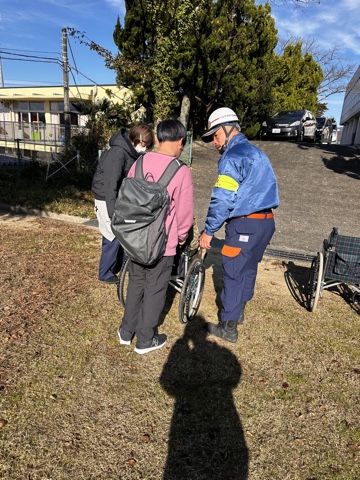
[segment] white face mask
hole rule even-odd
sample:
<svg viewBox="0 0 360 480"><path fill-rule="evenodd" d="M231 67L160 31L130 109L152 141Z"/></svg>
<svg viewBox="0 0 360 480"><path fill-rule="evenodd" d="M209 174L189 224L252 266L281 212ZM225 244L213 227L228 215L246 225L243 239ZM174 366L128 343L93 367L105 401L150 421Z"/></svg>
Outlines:
<svg viewBox="0 0 360 480"><path fill-rule="evenodd" d="M146 151L146 146L141 146L140 143L139 144L135 146L135 150L139 153L145 153Z"/></svg>

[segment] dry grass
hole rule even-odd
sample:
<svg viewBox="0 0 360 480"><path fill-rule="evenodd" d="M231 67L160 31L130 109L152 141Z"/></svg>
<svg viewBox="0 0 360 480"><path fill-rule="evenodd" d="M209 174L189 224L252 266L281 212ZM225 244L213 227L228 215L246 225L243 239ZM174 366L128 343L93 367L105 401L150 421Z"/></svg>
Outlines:
<svg viewBox="0 0 360 480"><path fill-rule="evenodd" d="M359 311L338 294L326 291L315 313L308 313L303 305L308 266L266 258L260 266L256 295L246 308L246 322L240 329L240 340L234 345L205 336L204 319L217 322L217 294L220 290L219 255L208 255L206 287L198 318L186 326L180 324L177 317L178 294L170 291L162 330L169 334L167 348L142 357L133 353L132 347L120 347L116 332L122 313L114 286L101 284L96 280L100 238L97 230L45 220L2 217L0 224L1 260L0 322L1 336L0 370L1 420L0 477L5 480L153 479L180 480L226 479L273 480L355 480L360 478L359 377Z"/></svg>

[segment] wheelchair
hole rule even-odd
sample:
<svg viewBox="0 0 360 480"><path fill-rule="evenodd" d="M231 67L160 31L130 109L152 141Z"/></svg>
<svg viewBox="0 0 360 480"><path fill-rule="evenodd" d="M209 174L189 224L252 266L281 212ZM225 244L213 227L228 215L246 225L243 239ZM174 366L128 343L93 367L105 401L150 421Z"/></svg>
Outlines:
<svg viewBox="0 0 360 480"><path fill-rule="evenodd" d="M196 250L190 250L190 245L185 245L183 248L179 248L174 260L173 271L169 283L180 295L178 310L178 316L181 323L185 324L193 320L200 306L205 284L205 268L203 263L206 255L205 251L202 251L199 246ZM129 258L124 263L119 274L119 281L117 287L118 298L123 307L125 307L129 272Z"/></svg>
<svg viewBox="0 0 360 480"><path fill-rule="evenodd" d="M323 291L338 285L347 284L350 288L352 295L352 302L356 304L360 303L360 238L338 235L338 230L335 226L330 234L329 238L324 240L322 252L318 252L312 261L308 286L308 307L309 311L314 312L316 308Z"/></svg>

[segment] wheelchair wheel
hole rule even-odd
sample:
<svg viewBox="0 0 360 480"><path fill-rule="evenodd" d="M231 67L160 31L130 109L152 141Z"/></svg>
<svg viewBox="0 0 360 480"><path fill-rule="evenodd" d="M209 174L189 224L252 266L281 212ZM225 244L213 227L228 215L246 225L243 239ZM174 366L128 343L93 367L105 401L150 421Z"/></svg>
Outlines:
<svg viewBox="0 0 360 480"><path fill-rule="evenodd" d="M125 308L128 283L129 275L129 259L127 259L123 264L120 271L119 276L119 281L117 286L117 290L118 298L123 307Z"/></svg>
<svg viewBox="0 0 360 480"><path fill-rule="evenodd" d="M308 288L309 288L308 295L308 307L311 312L314 312L317 306L317 305L321 291L322 282L323 276L323 263L324 265L323 254L320 252L318 252L316 257L313 258L310 273Z"/></svg>
<svg viewBox="0 0 360 480"><path fill-rule="evenodd" d="M180 295L179 306L178 310L180 322L183 323L193 320L197 312L200 305L204 288L205 276L205 269L201 259L195 259L190 264L184 280Z"/></svg>
<svg viewBox="0 0 360 480"><path fill-rule="evenodd" d="M360 304L360 292L355 292L352 296L352 302L357 305Z"/></svg>

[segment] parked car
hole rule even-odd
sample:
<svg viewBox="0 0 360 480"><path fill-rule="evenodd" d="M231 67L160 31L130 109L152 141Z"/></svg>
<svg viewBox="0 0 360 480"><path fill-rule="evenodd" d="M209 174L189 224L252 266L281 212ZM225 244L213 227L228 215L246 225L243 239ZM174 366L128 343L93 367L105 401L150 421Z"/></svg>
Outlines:
<svg viewBox="0 0 360 480"><path fill-rule="evenodd" d="M263 140L267 139L276 138L294 139L301 142L305 140L315 142L316 136L316 117L308 110L281 110L263 122L260 133L260 135Z"/></svg>
<svg viewBox="0 0 360 480"><path fill-rule="evenodd" d="M338 130L337 123L333 121L332 126L332 143L337 143L338 141Z"/></svg>
<svg viewBox="0 0 360 480"><path fill-rule="evenodd" d="M322 144L332 144L333 124L332 119L325 117L317 117L316 120L317 127L316 130L316 141Z"/></svg>

